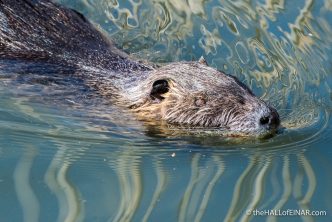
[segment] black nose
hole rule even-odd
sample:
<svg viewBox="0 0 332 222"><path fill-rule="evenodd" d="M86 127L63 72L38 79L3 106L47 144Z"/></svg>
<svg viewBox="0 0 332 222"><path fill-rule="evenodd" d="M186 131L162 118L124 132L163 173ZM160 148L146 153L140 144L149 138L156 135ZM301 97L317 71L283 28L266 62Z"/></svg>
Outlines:
<svg viewBox="0 0 332 222"><path fill-rule="evenodd" d="M272 108L269 114L264 116L260 118L260 125L267 127L269 129L275 129L280 125L280 121L279 116L276 110Z"/></svg>

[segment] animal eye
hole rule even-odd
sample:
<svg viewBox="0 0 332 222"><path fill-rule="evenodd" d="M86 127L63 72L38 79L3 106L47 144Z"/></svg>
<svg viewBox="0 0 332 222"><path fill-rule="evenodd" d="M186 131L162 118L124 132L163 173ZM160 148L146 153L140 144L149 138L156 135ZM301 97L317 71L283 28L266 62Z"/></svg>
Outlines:
<svg viewBox="0 0 332 222"><path fill-rule="evenodd" d="M195 99L195 105L199 107L204 106L206 103L205 99L200 97L199 97Z"/></svg>
<svg viewBox="0 0 332 222"><path fill-rule="evenodd" d="M151 98L155 100L155 99L162 100L165 98L162 95L168 92L169 90L169 86L167 80L158 80L154 82L152 88L150 95Z"/></svg>

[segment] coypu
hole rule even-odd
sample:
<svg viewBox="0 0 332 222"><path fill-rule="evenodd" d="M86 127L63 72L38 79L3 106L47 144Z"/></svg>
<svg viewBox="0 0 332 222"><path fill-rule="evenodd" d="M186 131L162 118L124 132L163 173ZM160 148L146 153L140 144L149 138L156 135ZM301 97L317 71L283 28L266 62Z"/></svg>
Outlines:
<svg viewBox="0 0 332 222"><path fill-rule="evenodd" d="M208 66L203 59L196 62L176 62L161 66L152 65L135 60L120 50L95 27L80 13L47 0L0 0L0 59L6 59L30 61L39 61L58 66L58 71L72 69L75 76L84 80L84 84L92 87L115 104L129 108L141 119L151 120L161 120L171 124L189 127L216 128L228 131L234 134L259 136L273 134L278 128L280 123L279 116L276 110L254 95L250 89L233 76L227 75Z"/></svg>

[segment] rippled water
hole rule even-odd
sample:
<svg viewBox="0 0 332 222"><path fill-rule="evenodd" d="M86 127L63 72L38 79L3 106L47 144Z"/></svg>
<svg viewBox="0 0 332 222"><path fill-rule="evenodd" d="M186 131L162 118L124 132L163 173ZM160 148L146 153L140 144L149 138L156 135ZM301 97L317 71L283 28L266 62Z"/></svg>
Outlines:
<svg viewBox="0 0 332 222"><path fill-rule="evenodd" d="M37 83L28 72L26 65L16 61L16 66L22 65L22 73L12 72L10 68L11 61L0 61L0 221L224 221L332 221L332 151L330 147L332 127L331 115L332 105L332 1L258 0L254 1L192 0L185 1L171 0L139 0L121 1L61 0L60 2L81 12L112 37L117 45L135 56L154 62L165 62L181 60L196 60L203 55L211 66L235 75L252 88L254 92L276 107L281 115L284 129L275 137L265 140L240 140L220 138L214 134L181 135L159 126L152 127L134 119L130 114L106 103L93 92L79 85L78 81L71 80L62 85ZM326 216L256 216L245 214L249 210L263 210L279 209L326 211ZM57 73L40 64L31 64L40 67L40 73L47 69L50 76ZM25 84L10 81L14 75Z"/></svg>

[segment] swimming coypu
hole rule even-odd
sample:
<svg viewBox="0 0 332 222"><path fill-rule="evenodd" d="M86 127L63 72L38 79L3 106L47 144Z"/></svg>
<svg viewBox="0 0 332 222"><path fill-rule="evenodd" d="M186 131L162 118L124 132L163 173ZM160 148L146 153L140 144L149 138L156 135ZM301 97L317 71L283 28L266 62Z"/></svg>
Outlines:
<svg viewBox="0 0 332 222"><path fill-rule="evenodd" d="M250 89L234 77L218 71L208 66L204 60L196 62L180 62L172 63L159 67L134 60L118 49L80 13L47 0L34 1L30 0L0 0L0 58L7 59L30 61L39 61L58 66L60 71L69 68L73 70L72 74L84 80L85 84L98 90L100 94L110 98L112 103L127 107L133 111L141 119L152 120L163 120L170 124L192 127L206 127L222 129L235 134L260 136L274 133L278 128L280 121L277 111L255 96Z"/></svg>

